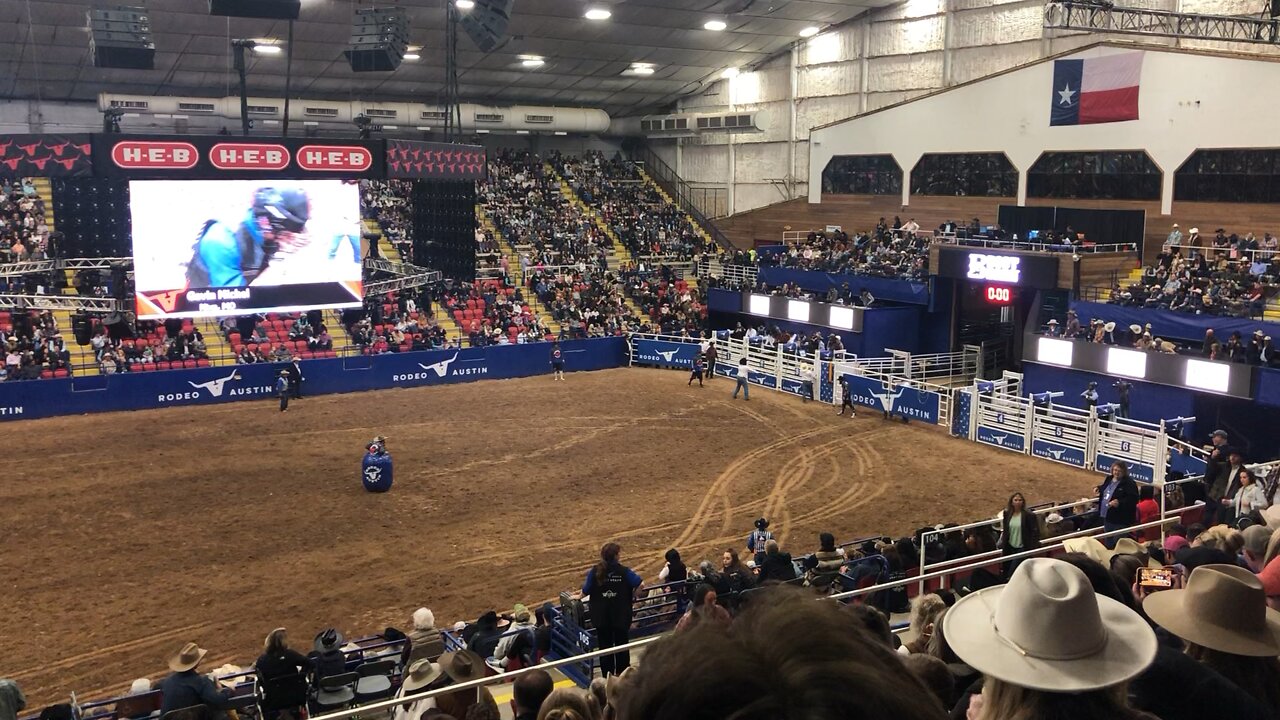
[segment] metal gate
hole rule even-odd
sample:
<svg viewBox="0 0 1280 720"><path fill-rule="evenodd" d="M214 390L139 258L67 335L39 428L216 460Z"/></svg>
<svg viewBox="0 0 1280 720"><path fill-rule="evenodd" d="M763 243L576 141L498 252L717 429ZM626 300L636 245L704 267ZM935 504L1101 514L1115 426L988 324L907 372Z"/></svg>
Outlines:
<svg viewBox="0 0 1280 720"><path fill-rule="evenodd" d="M1031 399L1020 397L1021 387L1021 375L1006 372L1001 380L991 381L978 380L975 384L975 403L973 415L974 424L971 439L978 442L1021 453L1026 453L1030 444L1031 412Z"/></svg>
<svg viewBox="0 0 1280 720"><path fill-rule="evenodd" d="M1036 405L1032 402L1031 455L1082 468L1090 468L1093 457L1093 435L1091 428L1093 418L1087 410L1054 404Z"/></svg>
<svg viewBox="0 0 1280 720"><path fill-rule="evenodd" d="M1095 467L1101 472L1107 472L1113 463L1119 461L1128 464L1130 474L1134 479L1149 482L1155 482L1157 464L1163 472L1162 433L1159 426L1112 416L1097 419Z"/></svg>

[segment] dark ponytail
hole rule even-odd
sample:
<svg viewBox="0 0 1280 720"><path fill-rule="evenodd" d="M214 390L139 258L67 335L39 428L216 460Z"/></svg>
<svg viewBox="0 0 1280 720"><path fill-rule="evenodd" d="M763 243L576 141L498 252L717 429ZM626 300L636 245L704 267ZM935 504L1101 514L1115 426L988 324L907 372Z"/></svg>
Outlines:
<svg viewBox="0 0 1280 720"><path fill-rule="evenodd" d="M609 566L617 563L621 549L617 543L609 542L602 547L600 552L601 560L595 567L595 579L597 583L603 583L606 578L607 571Z"/></svg>

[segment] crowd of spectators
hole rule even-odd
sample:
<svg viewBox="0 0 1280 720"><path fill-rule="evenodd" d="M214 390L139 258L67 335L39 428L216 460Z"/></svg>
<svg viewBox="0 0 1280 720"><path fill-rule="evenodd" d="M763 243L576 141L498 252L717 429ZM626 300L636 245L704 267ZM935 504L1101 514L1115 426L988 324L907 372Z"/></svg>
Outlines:
<svg viewBox="0 0 1280 720"><path fill-rule="evenodd" d="M1248 242L1234 235L1226 236L1219 230L1211 248L1168 243L1153 263L1144 267L1141 278L1125 287L1119 284L1113 286L1108 302L1112 304L1198 314L1243 317L1261 317L1267 302L1280 288L1280 254L1271 251L1259 252L1259 243L1250 236ZM1274 247L1276 240L1269 235L1264 244Z"/></svg>
<svg viewBox="0 0 1280 720"><path fill-rule="evenodd" d="M850 234L842 230L811 230L803 240L788 242L777 252L736 251L722 255L722 262L728 264L770 266L835 273L847 273L888 278L927 279L929 237L918 233L919 225L911 218L905 224L896 217L891 225L881 218L873 231Z"/></svg>
<svg viewBox="0 0 1280 720"><path fill-rule="evenodd" d="M691 218L674 204L666 201L654 185L645 181L634 164L618 155L608 161L600 151L588 151L580 158L553 153L550 160L569 185L587 205L597 211L626 248L636 257L654 256L671 260L689 260L711 249L709 242L697 230Z"/></svg>
<svg viewBox="0 0 1280 720"><path fill-rule="evenodd" d="M548 172L538 155L521 151L500 151L489 158L489 179L480 187L480 199L491 222L505 240L521 251L522 270L540 266L555 266L584 264L602 271L606 268L611 242L590 218L562 194L553 174Z"/></svg>
<svg viewBox="0 0 1280 720"><path fill-rule="evenodd" d="M455 320L467 336L471 347L483 347L491 345L523 344L550 339L548 329L542 325L524 298L522 289L511 285L504 278L477 280L469 284L446 279L438 301Z"/></svg>
<svg viewBox="0 0 1280 720"><path fill-rule="evenodd" d="M460 338L449 338L445 330L433 317L429 306L432 290L425 290L419 293L401 292L389 293L384 299L367 301L365 310L344 317L346 328L353 344L364 354L378 354L460 347Z"/></svg>
<svg viewBox="0 0 1280 720"><path fill-rule="evenodd" d="M1206 329L1203 339L1198 343L1179 343L1153 335L1150 322L1143 325L1133 324L1123 328L1115 322L1093 317L1084 325L1075 310L1067 310L1065 324L1053 318L1048 321L1043 332L1046 336L1086 340L1094 343L1130 347L1140 350L1170 354L1196 355L1209 359L1280 368L1280 355L1272 338L1261 329L1256 329L1247 338L1239 331L1232 331L1224 341L1212 328Z"/></svg>
<svg viewBox="0 0 1280 720"><path fill-rule="evenodd" d="M400 257L406 261L413 262L411 229L412 225L412 182L403 180L361 180L360 184L361 190L361 207L364 217L375 220L382 231L383 236L379 241L388 243L395 247Z"/></svg>
<svg viewBox="0 0 1280 720"><path fill-rule="evenodd" d="M648 317L653 330L666 335L688 336L698 336L705 326L706 313L705 292L701 280L689 281L677 278L675 273L668 265L660 265L652 272L643 272L636 263L624 265L621 271L626 293Z"/></svg>
<svg viewBox="0 0 1280 720"><path fill-rule="evenodd" d="M50 232L45 220L45 207L30 179L24 178L15 182L8 179L0 180L0 256L9 261L44 260L53 254L49 246Z"/></svg>
<svg viewBox="0 0 1280 720"><path fill-rule="evenodd" d="M527 283L552 316L561 326L561 338L580 338L613 336L646 329L631 313L624 300L622 280L610 272L595 272L583 264L577 268L547 269L533 269L526 275Z"/></svg>
<svg viewBox="0 0 1280 720"><path fill-rule="evenodd" d="M51 312L15 311L8 315L8 322L0 330L0 343L4 347L5 361L0 373L0 381L9 381L68 376L72 370L69 350L64 340L56 319Z"/></svg>

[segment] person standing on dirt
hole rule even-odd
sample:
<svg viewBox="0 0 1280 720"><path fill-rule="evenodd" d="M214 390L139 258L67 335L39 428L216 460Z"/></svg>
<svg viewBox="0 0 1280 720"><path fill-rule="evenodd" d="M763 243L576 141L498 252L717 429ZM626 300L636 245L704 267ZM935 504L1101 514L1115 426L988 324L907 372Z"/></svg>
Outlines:
<svg viewBox="0 0 1280 720"><path fill-rule="evenodd" d="M837 415L844 416L845 407L849 409L849 418L856 417L856 413L852 398L848 379L846 375L841 375L839 382L841 387L842 403Z"/></svg>
<svg viewBox="0 0 1280 720"><path fill-rule="evenodd" d="M698 381L701 388L703 385L705 364L704 355L700 353L693 359L691 370L691 375L687 384L690 386L694 380Z"/></svg>
<svg viewBox="0 0 1280 720"><path fill-rule="evenodd" d="M736 383L732 398L736 400L739 390L743 392L744 400L749 401L749 369L747 363L747 357L743 356L740 360L736 370Z"/></svg>
<svg viewBox="0 0 1280 720"><path fill-rule="evenodd" d="M633 617L633 598L643 586L642 578L631 569L620 563L620 545L611 542L604 545L600 552L600 560L588 573L581 590L581 596L587 601L592 625L596 629L598 649L605 649L626 644L629 639L629 631ZM620 674L630 666L629 650L613 654L600 656L601 676Z"/></svg>
<svg viewBox="0 0 1280 720"><path fill-rule="evenodd" d="M716 370L717 349L714 339L708 338L706 348L703 352L706 362L706 378L708 381L714 377Z"/></svg>

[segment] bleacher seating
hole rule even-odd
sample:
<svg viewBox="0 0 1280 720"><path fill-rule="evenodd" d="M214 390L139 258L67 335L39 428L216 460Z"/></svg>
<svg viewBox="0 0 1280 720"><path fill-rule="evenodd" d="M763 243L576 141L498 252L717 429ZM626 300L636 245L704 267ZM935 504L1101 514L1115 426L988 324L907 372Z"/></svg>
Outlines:
<svg viewBox="0 0 1280 720"><path fill-rule="evenodd" d="M468 285L447 283L441 294L440 301L460 328L467 334L471 347L480 347L495 344L517 344L550 339L547 330L541 326L531 308L524 300L522 290L501 279L479 279Z"/></svg>

